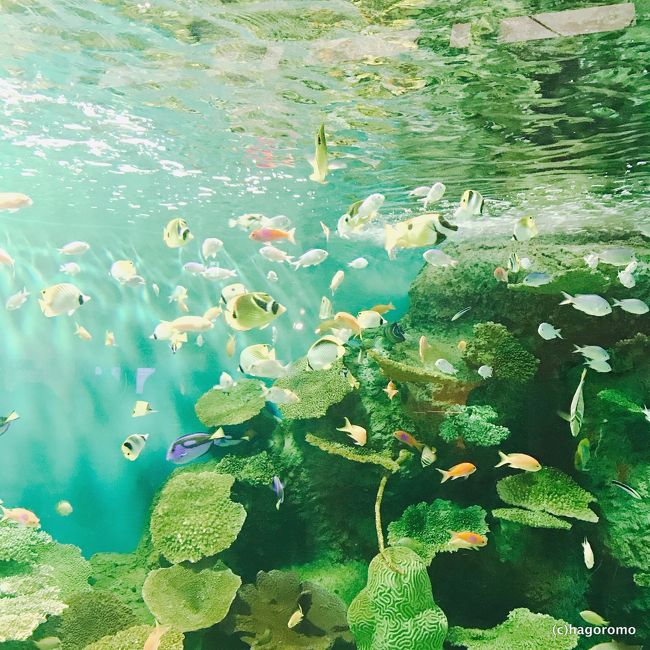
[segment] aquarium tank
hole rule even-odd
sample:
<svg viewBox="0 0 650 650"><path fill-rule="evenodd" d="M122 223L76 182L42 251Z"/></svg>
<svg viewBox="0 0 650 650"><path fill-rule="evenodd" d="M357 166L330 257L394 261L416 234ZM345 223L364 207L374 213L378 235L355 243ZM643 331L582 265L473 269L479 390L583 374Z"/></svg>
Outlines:
<svg viewBox="0 0 650 650"><path fill-rule="evenodd" d="M640 650L650 646L650 0L465 0L0 0L0 650Z"/></svg>

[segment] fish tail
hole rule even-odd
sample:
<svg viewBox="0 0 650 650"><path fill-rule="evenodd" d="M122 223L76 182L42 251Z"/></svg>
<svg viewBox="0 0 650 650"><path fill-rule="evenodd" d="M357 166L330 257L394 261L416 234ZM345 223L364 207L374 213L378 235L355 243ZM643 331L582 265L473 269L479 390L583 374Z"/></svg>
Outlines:
<svg viewBox="0 0 650 650"><path fill-rule="evenodd" d="M560 330L557 330L556 333L557 333L557 337L563 340L563 336L560 334Z"/></svg>
<svg viewBox="0 0 650 650"><path fill-rule="evenodd" d="M287 239L290 243L295 244L295 232L296 228L294 227L287 232Z"/></svg>
<svg viewBox="0 0 650 650"><path fill-rule="evenodd" d="M613 306L620 306L622 304L621 301L617 300L618 299L613 299Z"/></svg>
<svg viewBox="0 0 650 650"><path fill-rule="evenodd" d="M443 483L450 479L450 474L448 471L437 468L436 468L438 472L440 472L441 473L443 477L441 481L441 483Z"/></svg>
<svg viewBox="0 0 650 650"><path fill-rule="evenodd" d="M498 467L509 464L509 460L508 456L499 450L498 453L499 453L500 461L495 467Z"/></svg>
<svg viewBox="0 0 650 650"><path fill-rule="evenodd" d="M574 348L573 353L580 353L581 349L579 346L574 344Z"/></svg>
<svg viewBox="0 0 650 650"><path fill-rule="evenodd" d="M229 227L232 228L236 227L237 225L237 220L235 219L229 219L228 222Z"/></svg>
<svg viewBox="0 0 650 650"><path fill-rule="evenodd" d="M15 411L13 411L7 416L6 421L8 422L17 420L19 417L18 413ZM0 502L1 503L2 503L1 499Z"/></svg>
<svg viewBox="0 0 650 650"><path fill-rule="evenodd" d="M295 261L292 261L288 260L288 264L295 270L298 270L301 266L301 264L299 260Z"/></svg>
<svg viewBox="0 0 650 650"><path fill-rule="evenodd" d="M569 294L563 291L562 290L561 294L565 297L563 301L559 303L560 305L571 304L573 297Z"/></svg>
<svg viewBox="0 0 650 650"><path fill-rule="evenodd" d="M217 440L217 439L225 437L225 435L224 431L222 427L219 427L210 437L209 439L212 440Z"/></svg>
<svg viewBox="0 0 650 650"><path fill-rule="evenodd" d="M385 243L384 247L387 252L390 256L392 252L395 247L397 238L397 229L389 224L385 224Z"/></svg>

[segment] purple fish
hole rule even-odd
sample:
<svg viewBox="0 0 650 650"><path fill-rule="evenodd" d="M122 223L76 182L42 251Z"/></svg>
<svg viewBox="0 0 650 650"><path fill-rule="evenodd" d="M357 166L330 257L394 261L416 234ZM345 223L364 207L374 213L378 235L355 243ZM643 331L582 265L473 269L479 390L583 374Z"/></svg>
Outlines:
<svg viewBox="0 0 650 650"><path fill-rule="evenodd" d="M190 462L205 454L210 448L214 442L212 434L198 432L183 435L172 442L167 452L166 459L172 463L182 465Z"/></svg>
<svg viewBox="0 0 650 650"><path fill-rule="evenodd" d="M284 486L279 477L275 476L273 478L273 482L272 486L273 490L278 498L275 508L279 510L280 506L284 501Z"/></svg>

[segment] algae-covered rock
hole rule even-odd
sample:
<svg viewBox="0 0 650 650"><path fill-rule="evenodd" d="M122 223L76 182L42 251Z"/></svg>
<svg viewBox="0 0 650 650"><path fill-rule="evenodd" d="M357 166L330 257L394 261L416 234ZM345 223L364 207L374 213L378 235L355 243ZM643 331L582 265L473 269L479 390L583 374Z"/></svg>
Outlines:
<svg viewBox="0 0 650 650"><path fill-rule="evenodd" d="M468 629L460 627L452 627L449 631L448 642L455 646L462 646L468 650L571 650L578 644L579 636L575 634L557 634L556 630L564 628L568 630L569 626L566 622L547 615L534 613L523 607L510 612L506 621L490 629Z"/></svg>
<svg viewBox="0 0 650 650"><path fill-rule="evenodd" d="M406 545L417 553L428 565L438 552L453 552L458 550L459 546L448 546L451 536L449 531L460 532L470 531L484 535L490 530L485 522L486 512L479 506L472 506L465 508L453 502L441 499L436 499L430 504L424 502L407 507L400 518L388 524L388 540L391 545Z"/></svg>
<svg viewBox="0 0 650 650"><path fill-rule="evenodd" d="M182 632L187 632L207 628L221 621L226 615L241 583L241 579L227 568L207 568L202 570L177 564L169 568L160 568L149 573L143 587L143 598L155 618L160 624L169 625Z"/></svg>
<svg viewBox="0 0 650 650"><path fill-rule="evenodd" d="M264 407L265 402L260 382L246 379L241 379L230 389L212 389L203 394L196 403L195 408L196 414L200 421L207 427L217 427L225 425L233 425L242 423L256 416Z"/></svg>
<svg viewBox="0 0 650 650"><path fill-rule="evenodd" d="M237 597L223 626L230 634L234 634L252 648L265 647L287 650L328 650L332 648L352 648L351 636L346 623L345 605L339 598L329 593L315 583L301 581L297 573L274 570L267 572L259 571L255 584L244 585L238 592ZM296 626L288 627L288 621L300 605L304 616Z"/></svg>
<svg viewBox="0 0 650 650"><path fill-rule="evenodd" d="M554 468L546 467L537 472L526 472L504 478L497 482L497 491L501 499L508 504L529 509L535 511L544 511L557 516L564 516L590 522L598 522L598 516L588 507L590 503L596 501L595 497L581 487L569 476Z"/></svg>
<svg viewBox="0 0 650 650"><path fill-rule="evenodd" d="M467 444L479 446L497 446L510 435L509 429L496 423L498 416L497 412L490 406L477 405L468 407L460 405L447 414L439 429L439 436L447 442L454 442L460 440Z"/></svg>
<svg viewBox="0 0 650 650"><path fill-rule="evenodd" d="M447 631L447 620L444 613L433 600L431 583L424 563L416 553L405 547L399 546L386 549L383 557L380 553L371 561L368 571L368 584L352 602L348 610L348 621L359 650L441 650Z"/></svg>
<svg viewBox="0 0 650 650"><path fill-rule="evenodd" d="M528 510L521 508L503 508L491 510L494 517L534 528L550 528L568 530L572 528L571 522L566 521L545 512Z"/></svg>
<svg viewBox="0 0 650 650"><path fill-rule="evenodd" d="M139 625L120 631L113 635L108 635L93 643L87 646L84 650L142 650L146 641L155 628L151 626L143 625ZM184 635L176 630L170 629L162 636L158 650L183 650L183 645Z"/></svg>
<svg viewBox="0 0 650 650"><path fill-rule="evenodd" d="M308 370L306 359L301 359L293 365L288 375L276 381L274 385L280 388L292 390L300 399L297 403L280 405L280 409L283 416L289 419L303 419L318 418L325 415L329 407L342 401L345 396L353 389L342 361L338 359L329 370Z"/></svg>
<svg viewBox="0 0 650 650"><path fill-rule="evenodd" d="M212 472L188 472L178 474L170 479L161 492L160 498L151 516L150 529L154 549L173 564L185 561L196 562L204 557L215 555L229 547L235 540L246 518L246 512L243 506L230 500L230 491L234 481L233 476Z"/></svg>

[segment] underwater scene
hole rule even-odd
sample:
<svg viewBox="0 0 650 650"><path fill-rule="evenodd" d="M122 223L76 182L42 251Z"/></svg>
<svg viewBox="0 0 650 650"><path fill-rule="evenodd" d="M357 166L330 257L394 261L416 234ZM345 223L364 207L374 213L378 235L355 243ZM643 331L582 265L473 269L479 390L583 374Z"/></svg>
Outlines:
<svg viewBox="0 0 650 650"><path fill-rule="evenodd" d="M650 83L650 1L528 0L0 0L0 650L639 650L650 647Z"/></svg>

